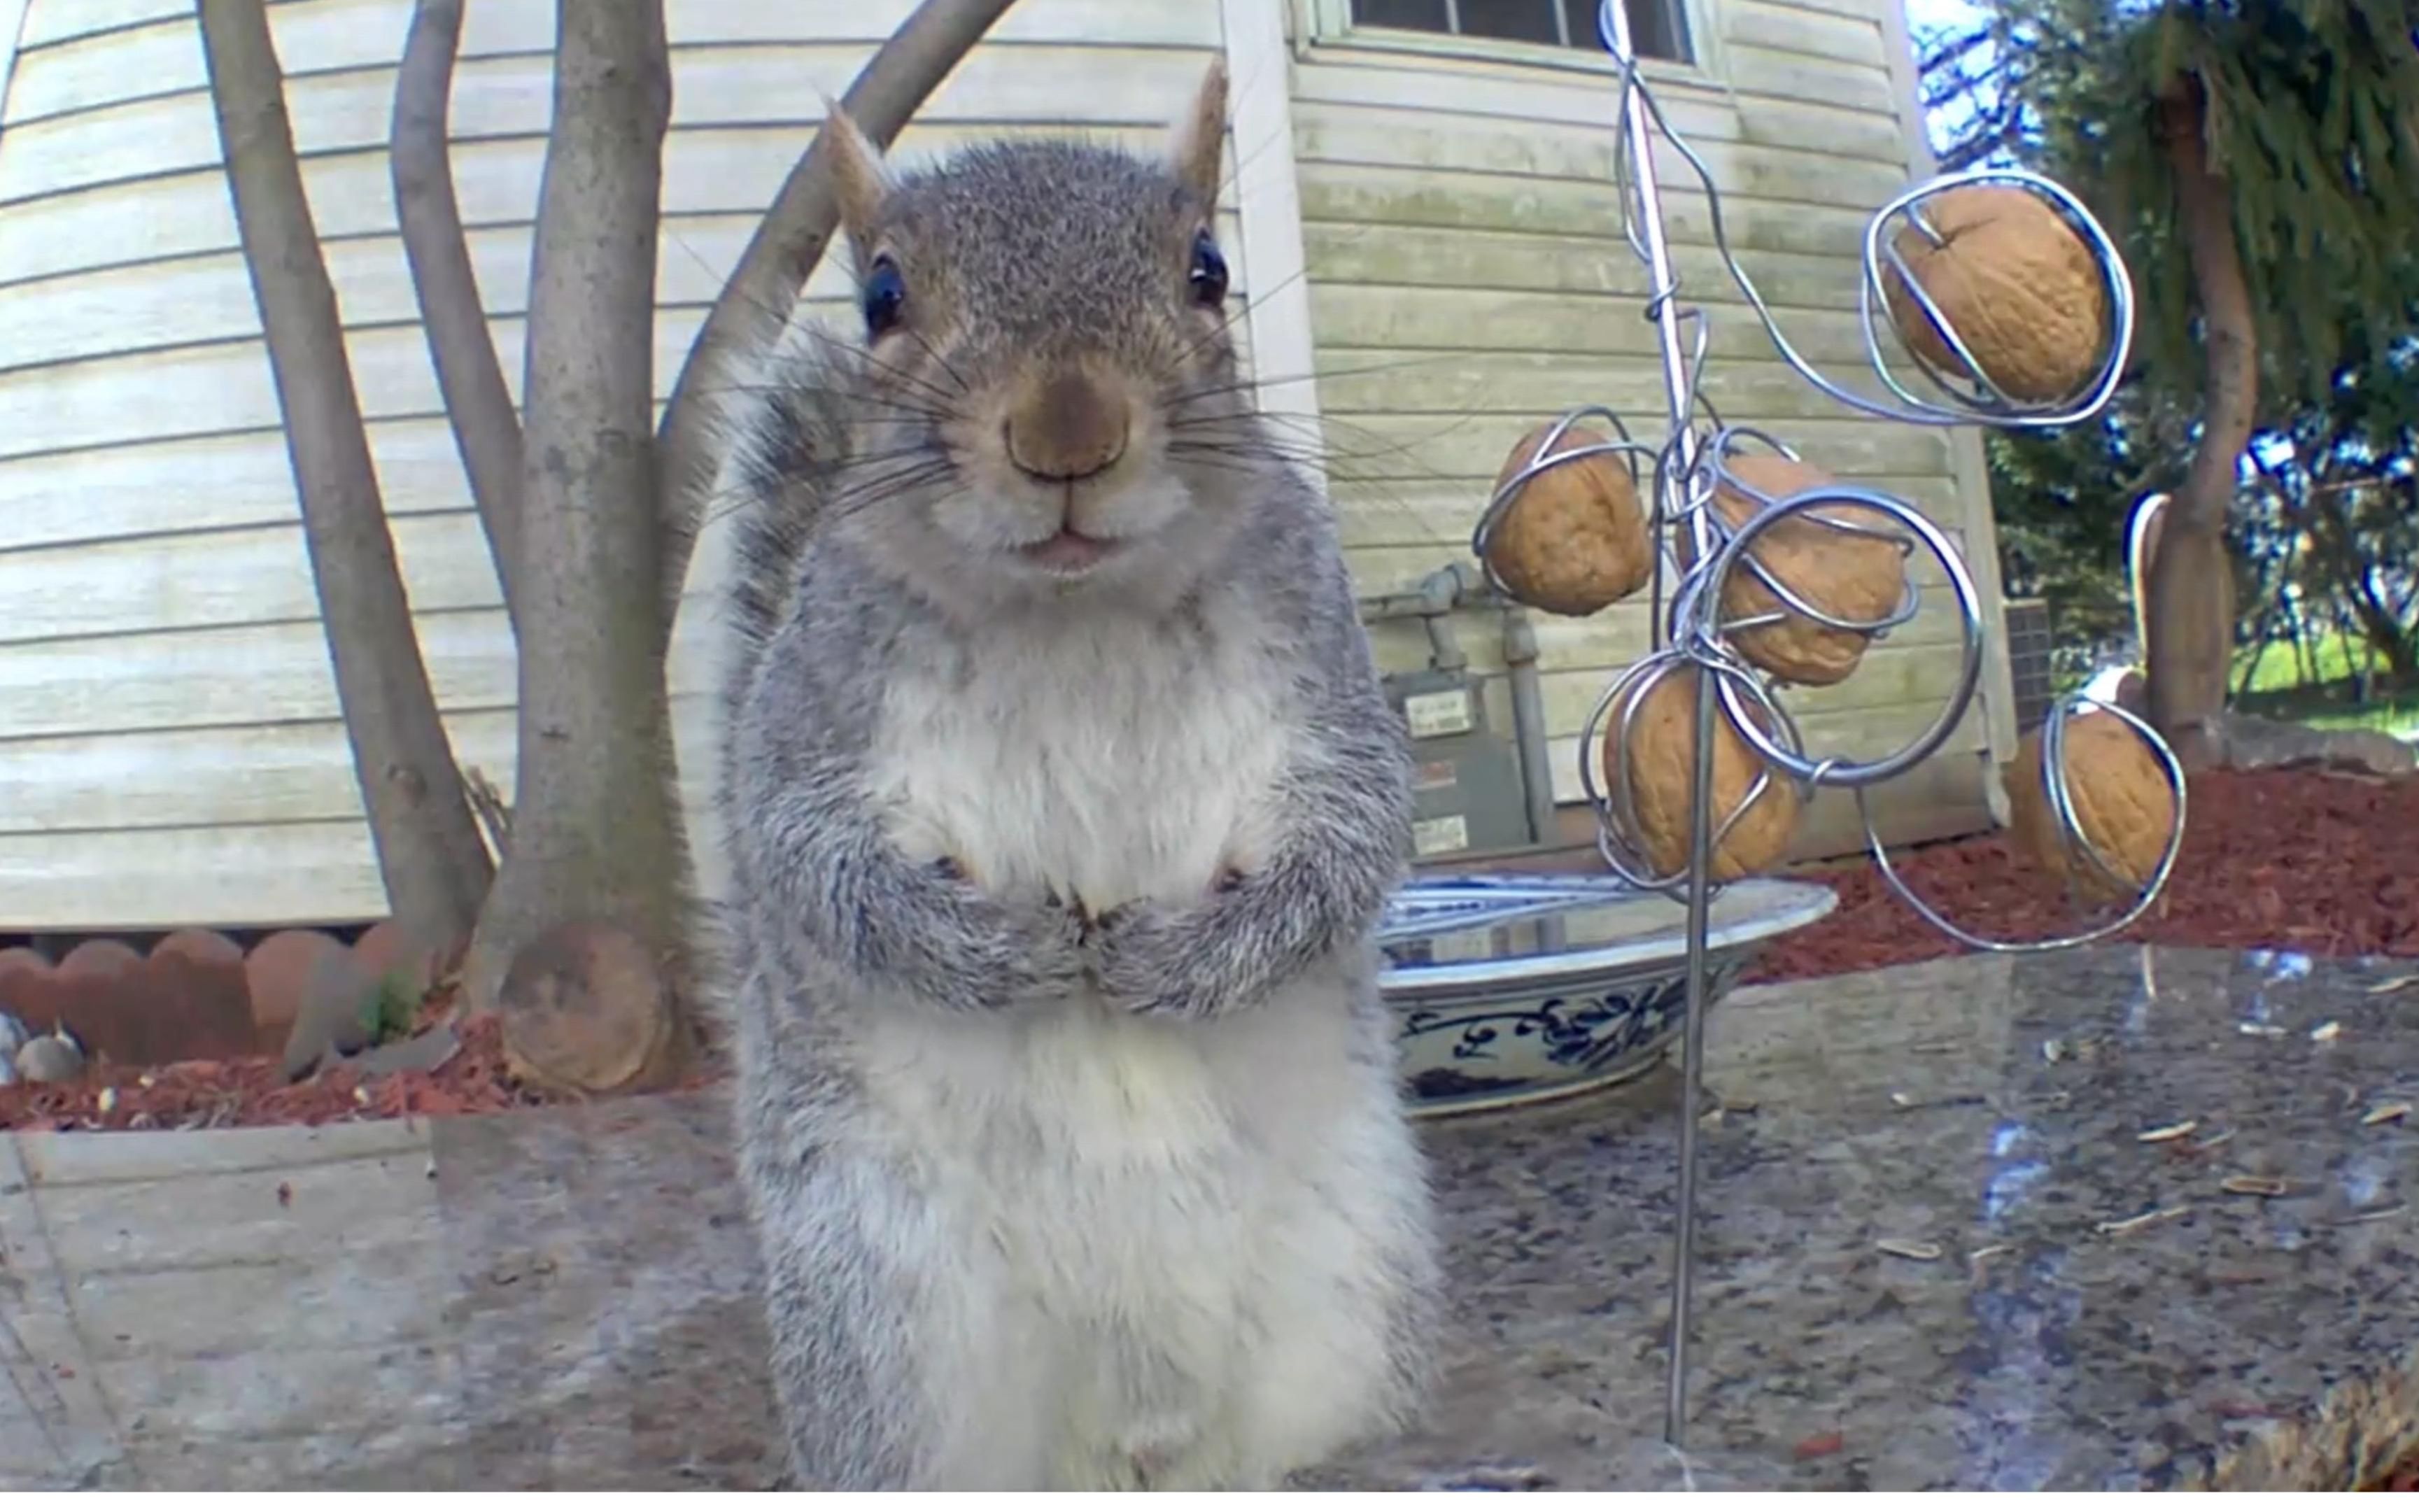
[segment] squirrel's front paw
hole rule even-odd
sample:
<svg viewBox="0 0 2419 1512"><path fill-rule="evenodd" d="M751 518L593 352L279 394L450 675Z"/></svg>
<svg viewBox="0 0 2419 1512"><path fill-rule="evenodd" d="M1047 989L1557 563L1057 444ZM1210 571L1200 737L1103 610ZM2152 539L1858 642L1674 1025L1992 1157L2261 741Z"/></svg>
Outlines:
<svg viewBox="0 0 2419 1512"><path fill-rule="evenodd" d="M1196 1017L1214 1011L1218 1004L1210 986L1203 945L1206 938L1204 906L1178 907L1143 900L1113 910L1092 927L1099 986L1112 1007L1147 1016Z"/></svg>
<svg viewBox="0 0 2419 1512"><path fill-rule="evenodd" d="M1085 978L1084 925L1078 913L1052 899L996 897L980 889L958 864L946 858L928 864L926 905L914 925L901 927L901 946L919 959L925 973L917 990L966 1006L1001 1010L1022 1001L1065 996L1081 986Z"/></svg>
<svg viewBox="0 0 2419 1512"><path fill-rule="evenodd" d="M1076 990L1085 983L1089 964L1086 947L1092 925L1079 904L1068 903L1052 891L1023 920L1030 990L1040 996L1062 996Z"/></svg>

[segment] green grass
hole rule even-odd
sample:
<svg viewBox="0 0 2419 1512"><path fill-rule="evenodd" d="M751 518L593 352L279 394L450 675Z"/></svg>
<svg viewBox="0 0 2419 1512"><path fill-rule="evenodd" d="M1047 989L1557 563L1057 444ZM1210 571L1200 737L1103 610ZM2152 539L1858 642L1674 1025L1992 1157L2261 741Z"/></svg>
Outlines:
<svg viewBox="0 0 2419 1512"><path fill-rule="evenodd" d="M2301 654L2289 640L2268 643L2252 675L2250 692L2279 692L2302 687L2306 683L2332 684L2350 679L2367 667L2365 641L2338 631L2330 631L2317 638L2310 651L2315 676L2304 678ZM2229 687L2242 687L2242 676L2252 658L2249 651L2236 652Z"/></svg>
<svg viewBox="0 0 2419 1512"><path fill-rule="evenodd" d="M2365 644L2359 638L2330 631L2313 641L2311 659L2316 677L2305 681L2301 655L2289 641L2269 644L2254 668L2249 652L2237 652L2229 689L2242 689L2245 670L2252 673L2244 708L2268 717L2291 720L2320 729L2374 729L2405 740L2419 741L2419 692L2399 693L2354 706L2346 701L2354 678L2369 666Z"/></svg>
<svg viewBox="0 0 2419 1512"><path fill-rule="evenodd" d="M2407 695L2398 699L2349 709L2331 709L2302 716L2302 722L2319 729L2375 729L2407 741L2419 742L2419 695Z"/></svg>

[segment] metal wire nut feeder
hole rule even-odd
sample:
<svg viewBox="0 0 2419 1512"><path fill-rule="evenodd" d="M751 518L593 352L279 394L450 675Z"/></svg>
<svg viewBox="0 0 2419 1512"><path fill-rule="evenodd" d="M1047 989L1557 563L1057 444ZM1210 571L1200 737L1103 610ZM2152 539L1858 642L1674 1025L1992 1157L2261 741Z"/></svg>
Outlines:
<svg viewBox="0 0 2419 1512"><path fill-rule="evenodd" d="M1776 781L1793 784L1803 800L1823 787L1854 791L1867 843L1885 882L1932 925L1975 949L2043 952L2104 939L2139 918L2167 882L2183 835L2185 777L2172 751L2149 726L2126 710L2085 695L2057 702L2039 734L2046 810L2066 855L2070 900L2079 903L2077 875L2098 878L2102 895L2133 899L2117 916L2057 939L2003 942L1967 933L1915 894L1892 865L1874 825L1870 792L1932 758L1963 721L1978 689L1987 632L1980 594L1953 540L1915 507L1880 490L1834 481L1777 497L1741 476L1737 459L1759 451L1796 461L1796 453L1763 429L1726 424L1700 391L1709 349L1707 313L1680 303L1652 146L1657 131L1700 179L1718 256L1790 369L1840 404L1875 418L1919 425L2061 426L2089 418L2106 406L2121 378L2133 336L2134 293L2121 255L2082 203L2055 181L2025 170L1985 167L1934 177L1890 199L1867 223L1858 306L1867 358L1890 399L1872 398L1830 382L1791 346L1728 242L1720 193L1702 158L1670 125L1641 75L1623 6L1600 0L1598 36L1621 69L1617 114L1623 143L1614 157L1625 238L1648 271L1645 316L1656 325L1668 412L1661 444L1641 442L1619 415L1598 405L1572 408L1549 426L1526 463L1504 478L1477 522L1471 546L1493 589L1519 599L1492 569L1490 548L1527 483L1548 470L1592 456L1613 456L1648 501L1647 526L1654 551L1649 651L1608 685L1580 733L1579 778L1597 822L1597 846L1609 867L1634 887L1683 899L1687 909L1687 987L1665 1440L1685 1448L1697 1207L1698 1120L1707 988L1707 938L1717 848ZM1936 562L1958 611L1963 651L1954 687L1934 720L1896 752L1863 760L1812 755L1778 693L1779 682L1738 650L1741 634L1789 619L1876 640L1913 621L1921 605L1913 572L1897 607L1875 619L1846 619L1809 600L1752 553L1759 537L1792 520L1841 536L1891 540L1908 560L1918 546ZM1899 251L1903 231L1945 245L1924 208L1947 192L1975 183L2010 186L2041 197L2082 239L2097 264L2109 316L2104 354L2089 380L2049 399L2019 397L1998 382ZM2155 871L2137 886L2085 830L2070 786L2066 757L2069 722L2092 709L2112 715L2148 745L2174 795L2174 821ZM1694 673L1694 737L1686 861L1657 870L1642 833L1626 762L1598 776L1608 719L1616 748L1626 752L1645 694L1666 678ZM1892 289L1903 291L1954 361L1935 362L1902 343L1907 361L1939 393L1922 397L1894 372L1881 331ZM1720 717L1764 764L1728 813L1712 813L1717 719ZM1744 570L1775 608L1747 614L1725 610L1733 574ZM1594 420L1619 439L1564 446L1573 427ZM1721 492L1753 503L1742 520L1712 506Z"/></svg>

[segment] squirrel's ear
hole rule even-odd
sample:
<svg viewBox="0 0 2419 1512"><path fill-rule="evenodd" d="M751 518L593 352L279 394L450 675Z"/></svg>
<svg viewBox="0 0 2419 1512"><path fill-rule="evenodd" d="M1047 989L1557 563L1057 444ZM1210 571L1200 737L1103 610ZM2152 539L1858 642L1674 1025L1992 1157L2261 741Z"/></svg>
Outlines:
<svg viewBox="0 0 2419 1512"><path fill-rule="evenodd" d="M881 151L840 105L826 98L824 121L820 132L842 226L860 248L864 246L864 234L892 187L892 177Z"/></svg>
<svg viewBox="0 0 2419 1512"><path fill-rule="evenodd" d="M1216 205L1222 177L1228 75L1223 55L1212 59L1190 110L1176 125L1171 151L1173 165L1179 177L1208 204Z"/></svg>

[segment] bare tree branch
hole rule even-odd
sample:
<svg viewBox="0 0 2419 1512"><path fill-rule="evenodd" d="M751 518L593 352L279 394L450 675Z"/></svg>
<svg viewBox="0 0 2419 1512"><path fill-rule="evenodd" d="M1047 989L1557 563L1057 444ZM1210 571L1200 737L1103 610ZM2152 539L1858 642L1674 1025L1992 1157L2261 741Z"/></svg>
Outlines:
<svg viewBox="0 0 2419 1512"><path fill-rule="evenodd" d="M707 397L728 388L732 370L784 326L831 237L838 215L819 137L793 167L702 325L668 403L657 439L663 541L662 628L667 643L674 624L712 471L713 418ZM924 0L858 73L840 103L876 145L887 147L916 111L1010 5L1013 0Z"/></svg>
<svg viewBox="0 0 2419 1512"><path fill-rule="evenodd" d="M200 0L199 16L208 74L242 247L263 328L339 697L381 874L396 921L417 949L450 949L470 931L492 874L438 713L396 563L359 406L337 306L305 194L282 92L282 72L261 0Z"/></svg>
<svg viewBox="0 0 2419 1512"><path fill-rule="evenodd" d="M451 168L448 109L462 18L462 0L417 0L397 78L392 121L391 165L400 230L423 317L424 329L449 420L482 522L508 612L516 627L521 615L516 583L521 516L521 433L489 332L456 201Z"/></svg>

